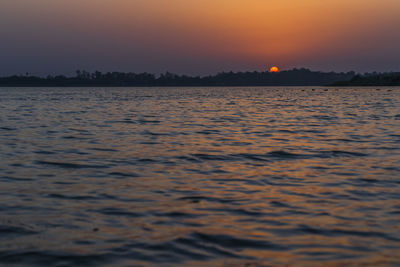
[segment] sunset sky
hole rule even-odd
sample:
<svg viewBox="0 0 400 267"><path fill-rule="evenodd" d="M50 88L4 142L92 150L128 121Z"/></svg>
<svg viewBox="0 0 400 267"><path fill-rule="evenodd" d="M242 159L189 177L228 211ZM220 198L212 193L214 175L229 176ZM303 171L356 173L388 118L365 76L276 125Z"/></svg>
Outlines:
<svg viewBox="0 0 400 267"><path fill-rule="evenodd" d="M51 74L72 74L77 69L108 71L124 71L161 73L166 71L188 74L209 74L221 71L262 70L274 65L287 69L303 67L326 71L400 71L400 0L281 0L277 1L263 0L0 0L0 76L27 72L38 75Z"/></svg>

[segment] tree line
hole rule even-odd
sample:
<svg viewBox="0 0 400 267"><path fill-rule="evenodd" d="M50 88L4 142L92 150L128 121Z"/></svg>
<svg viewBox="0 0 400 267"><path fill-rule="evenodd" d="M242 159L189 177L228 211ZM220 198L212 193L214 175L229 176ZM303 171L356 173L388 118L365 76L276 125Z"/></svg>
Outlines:
<svg viewBox="0 0 400 267"><path fill-rule="evenodd" d="M400 72L382 73L378 73L374 72L376 73L368 73L361 75L356 75L351 79L347 81L342 81L336 82L332 85L337 86L400 86Z"/></svg>
<svg viewBox="0 0 400 267"><path fill-rule="evenodd" d="M308 69L302 68L283 71L277 73L263 72L223 72L215 75L203 76L193 76L173 74L169 72L159 75L155 75L150 73L112 72L103 73L99 71L90 72L78 70L74 76L69 77L62 75L42 77L34 76L28 74L22 75L16 75L5 77L0 77L0 86L59 86L63 87L74 86L174 86L316 86L329 85L339 81L349 81L356 76L355 72L328 72L312 71Z"/></svg>

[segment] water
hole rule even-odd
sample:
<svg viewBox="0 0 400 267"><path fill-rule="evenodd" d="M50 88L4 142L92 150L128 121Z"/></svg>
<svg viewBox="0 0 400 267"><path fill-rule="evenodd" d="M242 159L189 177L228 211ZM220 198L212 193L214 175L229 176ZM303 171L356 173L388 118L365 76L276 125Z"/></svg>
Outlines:
<svg viewBox="0 0 400 267"><path fill-rule="evenodd" d="M62 266L66 265L167 266L278 266L283 264L301 266L394 266L400 263L400 88L100 88L0 88L0 263L10 266L15 265Z"/></svg>

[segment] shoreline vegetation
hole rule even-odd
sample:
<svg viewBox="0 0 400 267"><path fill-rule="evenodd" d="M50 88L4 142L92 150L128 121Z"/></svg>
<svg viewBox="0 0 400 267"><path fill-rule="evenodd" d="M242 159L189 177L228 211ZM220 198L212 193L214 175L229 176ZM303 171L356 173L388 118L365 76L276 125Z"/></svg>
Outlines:
<svg viewBox="0 0 400 267"><path fill-rule="evenodd" d="M312 71L311 70L302 68L283 71L277 73L263 72L224 72L208 76L195 76L179 75L167 72L158 76L149 73L99 72L76 71L76 75L69 77L62 75L42 77L34 76L28 74L22 75L16 75L5 77L0 77L0 87L91 87L95 86L108 87L157 87L172 86L176 87L205 86L396 86L400 85L400 73L373 73L357 74L353 71L344 73Z"/></svg>
<svg viewBox="0 0 400 267"><path fill-rule="evenodd" d="M332 84L332 86L400 86L400 72L393 72L391 73L378 73L359 75L355 75L351 80L345 81L339 81Z"/></svg>

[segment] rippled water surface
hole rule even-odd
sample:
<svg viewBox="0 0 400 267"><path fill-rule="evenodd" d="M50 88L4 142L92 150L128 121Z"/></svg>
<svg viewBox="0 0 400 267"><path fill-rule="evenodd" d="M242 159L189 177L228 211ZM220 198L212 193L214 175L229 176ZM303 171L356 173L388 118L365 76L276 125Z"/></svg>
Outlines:
<svg viewBox="0 0 400 267"><path fill-rule="evenodd" d="M278 266L283 264L301 266L397 266L400 262L400 88L87 88L0 88L0 263L7 265L94 265L141 266L145 265L218 266Z"/></svg>

